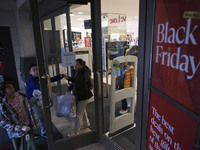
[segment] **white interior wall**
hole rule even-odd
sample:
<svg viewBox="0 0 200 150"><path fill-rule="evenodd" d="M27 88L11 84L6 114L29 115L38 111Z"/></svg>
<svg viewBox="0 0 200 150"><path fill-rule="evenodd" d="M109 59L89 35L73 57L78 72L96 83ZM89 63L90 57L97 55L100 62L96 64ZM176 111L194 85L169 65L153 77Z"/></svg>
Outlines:
<svg viewBox="0 0 200 150"><path fill-rule="evenodd" d="M126 27L127 25L126 30L126 32L129 33L134 33L134 38L138 37L139 33L138 35L139 27L139 21L137 17L131 16L128 15L127 18L127 22Z"/></svg>
<svg viewBox="0 0 200 150"><path fill-rule="evenodd" d="M139 11L139 0L101 0L101 12L103 13L114 14L112 13L119 14L124 14L127 16L126 23L126 30L127 34L131 34L134 33L134 38L138 37L138 27L139 21L138 23ZM77 12L81 12L85 13L81 17L79 14L79 18L83 18L85 19L86 15L90 17L90 5L81 5L83 6L76 7L70 11L76 15L70 18L72 18L72 26L76 26L79 25L79 29L83 24L84 23L77 20L78 18L76 17Z"/></svg>
<svg viewBox="0 0 200 150"><path fill-rule="evenodd" d="M34 41L34 37L32 23L29 11L27 10L19 10L19 27L21 31L20 30L21 34L22 42L23 45L24 57L36 56L35 45Z"/></svg>
<svg viewBox="0 0 200 150"><path fill-rule="evenodd" d="M14 0L8 0L10 1L5 0L1 0L0 5L0 26L5 26L10 27L10 31L11 35L12 43L13 48L17 74L19 85L20 90L22 90L25 88L20 76L20 57L36 56L35 55L35 46L34 42L32 25L31 20L29 14L29 10L23 10L17 9L17 6L21 6L24 1L25 0L17 0L17 2Z"/></svg>

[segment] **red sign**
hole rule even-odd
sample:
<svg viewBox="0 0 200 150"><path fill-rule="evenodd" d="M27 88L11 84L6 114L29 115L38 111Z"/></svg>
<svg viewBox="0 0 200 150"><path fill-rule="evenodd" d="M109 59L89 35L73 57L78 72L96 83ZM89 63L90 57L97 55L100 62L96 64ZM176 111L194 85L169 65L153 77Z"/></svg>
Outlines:
<svg viewBox="0 0 200 150"><path fill-rule="evenodd" d="M153 63L152 80L152 85L176 101L192 111L196 113L200 114L200 102L199 98L200 88L200 6L200 0L194 0L190 1L186 0L158 0L156 4L155 26L154 35Z"/></svg>
<svg viewBox="0 0 200 150"><path fill-rule="evenodd" d="M4 67L3 62L0 62L0 72L4 72Z"/></svg>
<svg viewBox="0 0 200 150"><path fill-rule="evenodd" d="M110 24L124 22L126 22L126 16L120 16L119 14L119 16L115 18L111 18L110 20Z"/></svg>
<svg viewBox="0 0 200 150"><path fill-rule="evenodd" d="M150 105L149 112L148 134L147 143L147 150L193 150L195 145L196 134L197 134L198 121L193 118L183 111L161 97L157 94L155 92L151 91Z"/></svg>
<svg viewBox="0 0 200 150"><path fill-rule="evenodd" d="M91 47L91 38L89 37L85 37L85 47Z"/></svg>

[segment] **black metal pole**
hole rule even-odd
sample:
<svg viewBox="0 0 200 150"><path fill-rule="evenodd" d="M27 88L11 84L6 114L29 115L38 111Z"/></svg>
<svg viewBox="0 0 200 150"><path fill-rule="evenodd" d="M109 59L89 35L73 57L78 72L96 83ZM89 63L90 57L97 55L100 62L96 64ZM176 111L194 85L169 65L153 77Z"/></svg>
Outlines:
<svg viewBox="0 0 200 150"><path fill-rule="evenodd" d="M62 56L57 56L60 54L57 52L62 50L60 48L58 51L56 44L56 37L57 39L56 34L56 30L55 17L53 17L51 18L52 32L52 40L53 38L52 43L53 43L52 47L53 51L53 55L51 55L55 61L56 71L56 75L59 74L60 74L59 63L60 60L58 59ZM61 83L60 81L61 80L57 81L57 88L61 96L62 93L61 92Z"/></svg>
<svg viewBox="0 0 200 150"><path fill-rule="evenodd" d="M68 3L66 13L67 28L67 36L68 44L69 52L73 52L72 44L72 40L71 25L70 10L70 6Z"/></svg>
<svg viewBox="0 0 200 150"><path fill-rule="evenodd" d="M45 22L41 21L41 28L42 38L44 42L45 40L45 36L44 23ZM45 68L48 68L48 59L47 55L44 55L45 63ZM45 44L43 44L44 54L46 49ZM49 75L49 70L47 70L46 71Z"/></svg>
<svg viewBox="0 0 200 150"><path fill-rule="evenodd" d="M101 24L101 1L99 0L92 0L91 3L91 11L92 29L92 41L93 59L93 63L94 77L95 85L98 85L98 77L96 73L97 71L100 72L101 77L100 78L100 84L103 85L102 76L102 43ZM102 86L100 87L94 87L94 92L95 106L96 112L95 117L96 115L97 128L100 140L104 131L104 121L103 116L104 118L103 107L103 89L100 90L101 92L99 96L98 92L99 94L99 88L102 88Z"/></svg>
<svg viewBox="0 0 200 150"><path fill-rule="evenodd" d="M70 4L67 4L66 14L67 28L67 38L68 44L69 52L73 52L72 42L72 38L71 25L70 10ZM69 67L67 69L68 73L67 71L68 75L72 75L73 66ZM70 71L71 74L69 74Z"/></svg>

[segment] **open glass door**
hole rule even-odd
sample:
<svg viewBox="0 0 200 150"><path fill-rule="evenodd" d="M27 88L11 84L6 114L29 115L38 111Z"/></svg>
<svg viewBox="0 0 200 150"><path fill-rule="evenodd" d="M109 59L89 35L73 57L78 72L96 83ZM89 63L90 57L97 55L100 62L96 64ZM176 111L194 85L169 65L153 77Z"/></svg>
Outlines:
<svg viewBox="0 0 200 150"><path fill-rule="evenodd" d="M105 137L118 147L124 149L129 150L135 149L136 142L140 137L136 133L137 129L139 131L140 125L136 120L140 118L140 116L142 109L140 108L136 110L136 108L140 102L141 97L139 98L137 97L138 93L137 81L141 81L143 73L139 74L138 70L143 69L141 63L141 57L138 56L138 54L143 55L142 50L138 51L139 15L139 0L127 0L126 2L122 1L108 0L110 1L103 0L101 1L102 7L101 6L102 14L102 42L104 46L102 51L104 55L103 63L103 67L107 70L109 74L108 80L110 90L109 91L109 97L104 99L104 129ZM106 77L104 77L104 88L106 85ZM140 62L141 67L138 67L138 62Z"/></svg>
<svg viewBox="0 0 200 150"><path fill-rule="evenodd" d="M43 109L45 120L45 124L47 135L48 149L74 149L94 143L99 142L100 128L99 122L102 122L100 117L101 109L102 93L101 62L102 58L98 56L101 52L101 30L100 25L101 25L100 10L100 5L99 1L91 2L91 4L86 1L83 3L90 9L86 12L91 12L92 16L87 18L84 16L85 10L81 10L81 14L77 8L79 5L68 4L60 15L52 15L48 19L41 21L43 39L41 39L40 22L38 14L37 5L36 1L30 0L30 3L32 16L35 40L37 61L39 69L40 81L42 93ZM64 79L54 83L51 83L51 77L61 74L67 74L72 77L73 73L73 66L68 67L61 59L62 54L67 54L70 52L75 54L75 59L81 58L91 70L91 77L94 82L94 87L92 91L93 95L88 101L86 109L89 121L83 119L80 130L78 135L73 136L69 136L75 125L75 118L69 115L63 116L57 112L63 109L64 104L60 104L67 91L67 87L68 82ZM76 25L83 23L82 30L77 32L76 28L71 28L71 22L76 20L80 21ZM73 20L76 15L80 17Z"/></svg>

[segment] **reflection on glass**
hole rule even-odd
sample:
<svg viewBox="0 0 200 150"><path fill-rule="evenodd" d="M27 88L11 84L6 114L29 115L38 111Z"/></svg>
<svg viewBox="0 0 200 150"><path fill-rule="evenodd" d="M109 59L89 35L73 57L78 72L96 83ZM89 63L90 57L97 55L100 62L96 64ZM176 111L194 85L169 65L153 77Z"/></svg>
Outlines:
<svg viewBox="0 0 200 150"><path fill-rule="evenodd" d="M47 19L49 20L46 20L42 23L44 23L44 30L52 30L51 21L51 19Z"/></svg>
<svg viewBox="0 0 200 150"><path fill-rule="evenodd" d="M124 88L128 88L133 86L133 62L123 62L125 63L121 63L120 66L120 71L119 76L116 76L116 90L120 90Z"/></svg>
<svg viewBox="0 0 200 150"><path fill-rule="evenodd" d="M135 37L131 34L126 33L125 37L122 32L114 29L118 28L119 30L120 23L118 22L119 16L123 18L129 17L122 15L118 14L110 18L108 17L112 15L106 15L109 21L108 26L108 35L103 34L104 38L108 40L105 43L106 53L105 51L106 57L106 67L109 73L111 74L113 70L115 81L115 88L116 100L111 100L114 104L115 102L114 109L110 103L110 110L111 114L110 117L111 118L110 124L106 123L105 124L106 127L109 126L109 129L105 128L105 134L110 132L109 136L111 136L113 141L115 141L120 146L124 147L124 144L120 141L126 140L130 145L130 149L134 149L133 144L134 140L130 140L130 137L134 137L134 134L136 129L135 124L136 112L135 112L137 97L136 98L137 92L137 77L136 66L135 62L124 62L120 63L120 70L118 71L114 70L112 64L113 59L122 56L134 56L137 58L138 54L137 37ZM107 107L105 107L105 112L107 111ZM136 77L133 76L136 72ZM107 118L105 114L105 121ZM119 96L121 99L117 99ZM103 104L106 106L107 103ZM112 117L114 114L115 118ZM118 26L115 24L118 23ZM117 133L117 136L114 135ZM102 27L105 28L107 27Z"/></svg>
<svg viewBox="0 0 200 150"><path fill-rule="evenodd" d="M91 33L91 26L84 27L84 20L90 20L90 9L89 5L80 14L79 6L72 7L70 16L71 18L72 37L72 41L68 41L67 36L67 29L66 14L61 14L54 17L55 23L55 29L51 27L54 27L51 23L51 19L43 21L44 25L43 35L45 52L46 64L46 69L50 76L51 77L60 74L67 74L71 77L75 77L78 70L73 70L74 67L71 68L67 66L62 65L61 55L64 53L69 52L68 42L72 42L73 50L72 50L75 54L76 59L80 58L84 61L86 65L91 71L91 79L93 79L92 66L92 51L91 44L92 46ZM75 135L72 133L77 125L77 119L76 115L80 115L79 113L77 114L77 110L80 110L83 105L79 102L77 102L77 95L74 95L75 88L69 89L72 85L76 84L63 78L60 82L56 82L52 83L54 104L51 108L51 117L53 129L54 140ZM86 109L81 116L83 118L79 125L80 127L79 134L85 133L95 129L95 114L94 97L92 96L88 101L86 105ZM82 80L77 83L83 82L85 80ZM94 89L91 89L92 94ZM85 18L82 20L78 18Z"/></svg>

